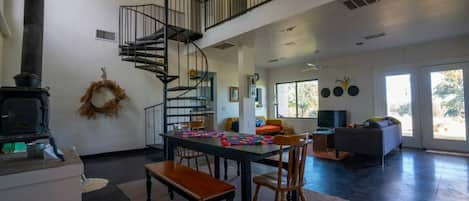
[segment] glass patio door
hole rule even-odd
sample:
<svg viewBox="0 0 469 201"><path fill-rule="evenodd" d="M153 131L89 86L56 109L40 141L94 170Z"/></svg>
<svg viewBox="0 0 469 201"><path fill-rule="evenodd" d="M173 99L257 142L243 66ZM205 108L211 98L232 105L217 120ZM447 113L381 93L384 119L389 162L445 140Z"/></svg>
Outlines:
<svg viewBox="0 0 469 201"><path fill-rule="evenodd" d="M412 101L411 78L411 74L398 74L396 75L388 75L385 77L386 85L386 112L387 116L391 116L397 118L401 122L402 130L402 136L407 137L413 137L413 120Z"/></svg>
<svg viewBox="0 0 469 201"><path fill-rule="evenodd" d="M385 74L385 111L385 115L393 117L397 119L401 122L402 134L403 138L402 138L404 146L413 147L421 147L419 125L418 102L416 98L416 84L415 73L408 72L392 73Z"/></svg>
<svg viewBox="0 0 469 201"><path fill-rule="evenodd" d="M452 151L469 152L468 133L467 127L468 123L468 119L465 110L467 106L469 83L468 75L469 69L468 64L456 64L440 66L436 66L423 69L423 75L422 84L423 88L422 95L423 98L422 105L424 109L422 113L423 127L423 137L422 135L423 146L428 149L434 149Z"/></svg>

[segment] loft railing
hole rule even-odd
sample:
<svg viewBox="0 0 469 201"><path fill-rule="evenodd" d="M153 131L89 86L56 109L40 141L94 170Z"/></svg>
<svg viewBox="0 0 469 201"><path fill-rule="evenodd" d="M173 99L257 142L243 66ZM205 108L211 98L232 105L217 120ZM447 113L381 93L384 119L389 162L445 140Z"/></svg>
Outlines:
<svg viewBox="0 0 469 201"><path fill-rule="evenodd" d="M168 24L171 25L189 30L200 33L202 32L202 22L201 3L197 0L168 0ZM159 20L160 23L155 23L155 25L149 24L144 23L139 26L146 27L148 31L152 29L150 28L158 29L163 27L163 23L165 23L165 17L166 9L164 5L150 4L143 5L131 5L121 6L121 13L122 17L121 22L126 24L130 24L132 20L136 20L129 14L144 14L139 16L140 18L149 17ZM148 19L146 21L149 23L154 20ZM130 35L133 33L125 33L124 34Z"/></svg>
<svg viewBox="0 0 469 201"><path fill-rule="evenodd" d="M205 30L207 30L225 22L235 18L255 8L273 0L206 0L204 8L205 10Z"/></svg>

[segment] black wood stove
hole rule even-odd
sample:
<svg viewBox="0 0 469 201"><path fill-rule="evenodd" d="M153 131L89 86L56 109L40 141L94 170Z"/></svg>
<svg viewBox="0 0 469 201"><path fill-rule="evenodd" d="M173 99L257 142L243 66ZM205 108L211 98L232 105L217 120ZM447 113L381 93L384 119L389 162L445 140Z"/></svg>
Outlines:
<svg viewBox="0 0 469 201"><path fill-rule="evenodd" d="M43 40L44 4L44 0L25 0L24 17L24 26L21 73L15 77L16 87L0 87L0 148L4 143L20 142L31 143L40 139L49 139L56 155L62 158L57 152L54 140L51 135L49 129L49 91L41 87Z"/></svg>

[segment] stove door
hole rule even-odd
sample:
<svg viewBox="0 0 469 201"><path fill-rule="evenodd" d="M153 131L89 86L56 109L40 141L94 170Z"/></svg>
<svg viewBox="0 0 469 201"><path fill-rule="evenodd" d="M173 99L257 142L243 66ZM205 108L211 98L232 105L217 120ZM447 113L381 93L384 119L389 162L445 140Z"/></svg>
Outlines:
<svg viewBox="0 0 469 201"><path fill-rule="evenodd" d="M2 135L30 134L36 134L41 132L42 112L42 105L40 100L36 98L9 98L4 101L2 105L1 118L1 131Z"/></svg>

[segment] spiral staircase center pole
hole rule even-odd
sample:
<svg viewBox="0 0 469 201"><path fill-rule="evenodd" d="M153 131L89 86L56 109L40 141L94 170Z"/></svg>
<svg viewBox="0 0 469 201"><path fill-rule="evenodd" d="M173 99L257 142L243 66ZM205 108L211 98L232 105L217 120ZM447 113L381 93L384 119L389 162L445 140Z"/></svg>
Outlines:
<svg viewBox="0 0 469 201"><path fill-rule="evenodd" d="M168 69L169 64L168 63L168 33L169 5L169 0L165 0L164 4L165 4L165 13L164 40L164 64L165 64L164 68L165 72L169 72ZM163 99L163 130L164 134L166 134L168 130L167 110L167 100L168 90L167 92L168 86L168 78L167 73L165 76L164 74ZM168 152L167 147L168 149L167 143L165 138L164 143L164 155L166 159L168 158L167 154Z"/></svg>

